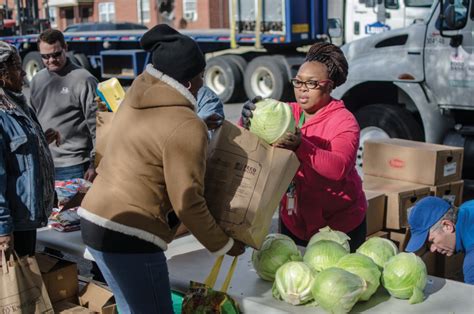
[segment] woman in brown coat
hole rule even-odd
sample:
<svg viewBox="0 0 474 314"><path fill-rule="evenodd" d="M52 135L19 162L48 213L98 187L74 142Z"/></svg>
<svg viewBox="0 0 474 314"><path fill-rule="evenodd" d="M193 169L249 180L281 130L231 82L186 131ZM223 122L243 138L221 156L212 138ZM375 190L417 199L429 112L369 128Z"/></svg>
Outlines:
<svg viewBox="0 0 474 314"><path fill-rule="evenodd" d="M141 39L141 46L152 54L152 63L146 67L146 71L135 79L113 120L105 154L98 169L98 176L83 202L80 211L83 239L114 293L120 313L172 313L169 278L164 251L172 240L181 221L205 247L215 255L227 254L235 256L244 252L243 244L228 237L218 225L208 210L204 196L204 180L207 145L207 128L195 112L197 92L203 83L202 77L205 66L204 56L195 42L166 25L161 24L148 31Z"/></svg>

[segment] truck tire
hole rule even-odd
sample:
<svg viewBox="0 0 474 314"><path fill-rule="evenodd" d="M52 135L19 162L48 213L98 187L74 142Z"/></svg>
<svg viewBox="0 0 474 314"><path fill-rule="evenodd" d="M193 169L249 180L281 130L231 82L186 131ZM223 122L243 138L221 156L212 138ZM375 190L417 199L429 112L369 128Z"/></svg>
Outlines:
<svg viewBox="0 0 474 314"><path fill-rule="evenodd" d="M243 77L246 68L248 63L247 62L242 56L238 55L231 54L227 54L227 55L222 56L233 62L237 65ZM243 89L243 86L242 87Z"/></svg>
<svg viewBox="0 0 474 314"><path fill-rule="evenodd" d="M22 62L22 67L26 74L24 79L26 84L29 85L29 84L34 76L38 72L45 67L42 60L40 53L36 51L32 51L28 53L27 53Z"/></svg>
<svg viewBox="0 0 474 314"><path fill-rule="evenodd" d="M249 63L245 71L244 78L244 86L248 98L252 99L257 96L260 96L264 98L271 98L279 100L287 100L289 94L290 88L288 80L288 75L286 70L280 59L269 56L262 56L254 59Z"/></svg>
<svg viewBox="0 0 474 314"><path fill-rule="evenodd" d="M204 79L205 85L212 89L224 103L228 103L242 100L242 74L237 65L232 59L225 56L217 56L219 57L214 57L208 60Z"/></svg>
<svg viewBox="0 0 474 314"><path fill-rule="evenodd" d="M424 135L422 127L408 110L394 105L382 104L371 104L363 107L356 112L355 116L360 126L361 132L356 164L358 170L361 170L363 163L363 149L365 141L373 139L394 138L398 138L412 140L423 141Z"/></svg>
<svg viewBox="0 0 474 314"><path fill-rule="evenodd" d="M88 59L85 54L79 53L74 53L73 56L74 57L76 62L78 65L92 73L93 70L91 65Z"/></svg>

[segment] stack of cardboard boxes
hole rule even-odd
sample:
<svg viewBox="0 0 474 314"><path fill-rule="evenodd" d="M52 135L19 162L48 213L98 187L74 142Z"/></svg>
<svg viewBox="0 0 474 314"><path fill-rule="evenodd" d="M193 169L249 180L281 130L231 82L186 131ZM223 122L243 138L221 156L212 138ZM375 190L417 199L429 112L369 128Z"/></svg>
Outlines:
<svg viewBox="0 0 474 314"><path fill-rule="evenodd" d="M399 246L400 251L404 250L409 236L407 219L408 211L416 202L426 196L433 195L443 198L455 206L459 206L462 201L463 183L461 179L463 160L463 148L398 139L379 139L365 142L364 150L363 177L363 184L369 204L367 215L367 231L369 236L375 235L389 238ZM428 252L419 252L427 265L429 274L456 279L459 275L452 273L458 264L461 269L462 259L457 256L449 258Z"/></svg>
<svg viewBox="0 0 474 314"><path fill-rule="evenodd" d="M67 314L76 313L85 313L116 314L117 312L113 294L106 286L96 282L86 282L79 285L77 264L41 253L37 253L36 258L50 299L55 313Z"/></svg>

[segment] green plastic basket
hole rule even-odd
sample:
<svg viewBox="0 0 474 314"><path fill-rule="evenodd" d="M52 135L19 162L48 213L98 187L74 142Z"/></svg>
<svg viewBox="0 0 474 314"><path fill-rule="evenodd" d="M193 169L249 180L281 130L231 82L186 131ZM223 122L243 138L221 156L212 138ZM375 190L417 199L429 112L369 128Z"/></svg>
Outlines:
<svg viewBox="0 0 474 314"><path fill-rule="evenodd" d="M172 295L173 309L175 314L181 314L182 310L182 306L184 295L178 292L174 291L172 291Z"/></svg>

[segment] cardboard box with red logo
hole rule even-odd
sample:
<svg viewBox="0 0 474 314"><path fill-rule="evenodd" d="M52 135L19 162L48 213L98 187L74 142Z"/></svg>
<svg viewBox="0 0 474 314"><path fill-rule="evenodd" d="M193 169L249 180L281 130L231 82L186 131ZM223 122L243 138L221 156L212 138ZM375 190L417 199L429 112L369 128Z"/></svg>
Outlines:
<svg viewBox="0 0 474 314"><path fill-rule="evenodd" d="M367 140L364 145L363 168L364 174L398 180L408 181L428 185L437 185L460 180L462 171L464 148L456 147L414 141L399 139Z"/></svg>

